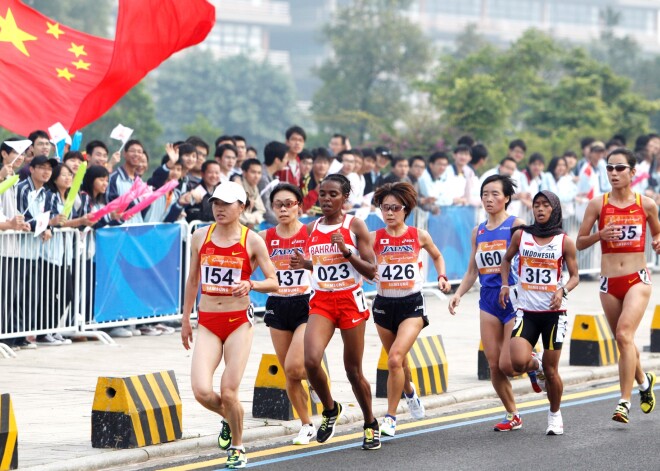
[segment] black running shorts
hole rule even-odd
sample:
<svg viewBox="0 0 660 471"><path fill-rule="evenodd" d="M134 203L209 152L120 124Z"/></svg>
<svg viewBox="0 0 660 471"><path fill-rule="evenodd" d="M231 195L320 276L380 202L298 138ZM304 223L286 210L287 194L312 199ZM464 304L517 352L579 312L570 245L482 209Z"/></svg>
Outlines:
<svg viewBox="0 0 660 471"><path fill-rule="evenodd" d="M423 321L423 328L430 324L425 313L425 305L423 295L419 292L400 298L386 297L378 295L375 297L372 310L375 323L380 326L396 334L399 326L405 319L421 317Z"/></svg>
<svg viewBox="0 0 660 471"><path fill-rule="evenodd" d="M266 303L266 309L264 317L264 321L268 327L280 330L284 330L294 332L301 325L307 323L309 315L309 294L287 297L275 296L269 296Z"/></svg>
<svg viewBox="0 0 660 471"><path fill-rule="evenodd" d="M514 325L512 333L512 338L519 337L526 339L533 346L535 346L540 335L542 338L543 348L547 350L561 350L567 330L567 321L568 317L566 311L531 312L519 310Z"/></svg>

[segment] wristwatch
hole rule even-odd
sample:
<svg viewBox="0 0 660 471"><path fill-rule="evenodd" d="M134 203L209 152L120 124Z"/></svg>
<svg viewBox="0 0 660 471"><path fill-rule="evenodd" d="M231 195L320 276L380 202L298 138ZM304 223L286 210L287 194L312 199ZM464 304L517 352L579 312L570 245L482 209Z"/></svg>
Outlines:
<svg viewBox="0 0 660 471"><path fill-rule="evenodd" d="M347 254L342 254L345 259L347 259L351 257L353 253L351 249L349 249Z"/></svg>
<svg viewBox="0 0 660 471"><path fill-rule="evenodd" d="M566 287L562 287L563 295L564 298L567 298L569 292L567 288Z"/></svg>

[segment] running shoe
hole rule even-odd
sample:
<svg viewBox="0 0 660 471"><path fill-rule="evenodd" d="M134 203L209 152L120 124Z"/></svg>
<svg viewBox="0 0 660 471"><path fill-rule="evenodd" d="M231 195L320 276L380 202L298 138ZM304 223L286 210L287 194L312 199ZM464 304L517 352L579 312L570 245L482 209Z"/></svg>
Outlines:
<svg viewBox="0 0 660 471"><path fill-rule="evenodd" d="M384 417L384 418L380 426L380 431L381 435L388 436L392 437L395 436L396 428L396 419L388 415Z"/></svg>
<svg viewBox="0 0 660 471"><path fill-rule="evenodd" d="M548 426L546 430L546 435L563 435L564 431L563 426L563 421L560 410L557 414L553 414L548 410Z"/></svg>
<svg viewBox="0 0 660 471"><path fill-rule="evenodd" d="M368 426L364 428L364 437L362 447L362 449L367 450L375 450L381 448L380 431L376 421L376 428L372 428L372 426Z"/></svg>
<svg viewBox="0 0 660 471"><path fill-rule="evenodd" d="M226 467L230 469L239 469L247 467L247 459L245 451L241 449L235 448L229 448L228 453L228 457L226 463Z"/></svg>
<svg viewBox="0 0 660 471"><path fill-rule="evenodd" d="M425 414L425 408L417 394L415 384L411 382L411 384L413 391L413 396L409 398L406 394L404 394L410 412L412 417L417 420L424 418Z"/></svg>
<svg viewBox="0 0 660 471"><path fill-rule="evenodd" d="M297 437L293 439L293 445L305 445L309 444L311 439L315 438L316 434L317 434L315 426L312 424L304 424L301 428Z"/></svg>
<svg viewBox="0 0 660 471"><path fill-rule="evenodd" d="M624 402L620 402L616 407L615 411L612 416L612 420L623 423L629 423L629 418L628 416L629 412L629 408L628 404Z"/></svg>
<svg viewBox="0 0 660 471"><path fill-rule="evenodd" d="M547 391L546 384L546 378L543 370L542 359L542 353L532 352L532 356L538 361L538 367L535 373L536 378L536 382L541 391L537 391L534 387L535 392ZM531 376L530 379L531 381Z"/></svg>
<svg viewBox="0 0 660 471"><path fill-rule="evenodd" d="M497 423L494 427L494 431L501 432L517 430L522 428L522 420L519 414L507 413L505 417L501 422Z"/></svg>
<svg viewBox="0 0 660 471"><path fill-rule="evenodd" d="M218 445L220 449L225 450L229 449L232 441L232 437L230 428L228 423L223 419L221 422L221 430L218 437Z"/></svg>
<svg viewBox="0 0 660 471"><path fill-rule="evenodd" d="M64 337L59 333L55 333L51 335L55 340L59 341L64 345L68 345L72 344L72 340L70 338L66 338Z"/></svg>
<svg viewBox="0 0 660 471"><path fill-rule="evenodd" d="M640 406L642 411L647 414L653 411L655 407L655 401L654 386L656 381L656 377L655 373L651 372L647 372L646 376L649 382L649 387L644 391L640 391Z"/></svg>
<svg viewBox="0 0 660 471"><path fill-rule="evenodd" d="M341 404L335 401L334 413L324 410L322 413L322 422L320 427L317 433L317 442L322 443L327 441L332 438L335 432L335 428L336 422L340 419L342 411L343 410Z"/></svg>

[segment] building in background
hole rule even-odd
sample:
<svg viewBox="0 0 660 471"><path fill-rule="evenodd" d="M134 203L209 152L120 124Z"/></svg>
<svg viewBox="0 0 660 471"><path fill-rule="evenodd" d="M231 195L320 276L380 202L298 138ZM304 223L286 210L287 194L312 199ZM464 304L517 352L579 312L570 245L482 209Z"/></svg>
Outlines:
<svg viewBox="0 0 660 471"><path fill-rule="evenodd" d="M660 53L660 0L415 0L410 9L410 18L419 24L437 46L448 46L469 25L475 25L477 32L495 43L507 43L516 39L527 29L534 28L551 33L554 37L585 43L598 37L607 25L605 18L608 11L619 17L614 32L618 35L629 35L636 39L646 52ZM217 8L217 25L203 44L221 57L243 53L256 59L265 59L290 71L295 82L300 103L303 108L307 107L320 84L312 70L321 64L330 51L322 42L322 28L339 6L349 4L351 0L296 0L282 1L260 0L210 0Z"/></svg>

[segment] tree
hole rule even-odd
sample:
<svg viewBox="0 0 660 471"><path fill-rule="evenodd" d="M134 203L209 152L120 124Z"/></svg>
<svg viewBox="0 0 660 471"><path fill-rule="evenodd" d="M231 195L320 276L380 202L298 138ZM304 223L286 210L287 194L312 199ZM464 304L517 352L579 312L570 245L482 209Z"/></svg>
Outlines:
<svg viewBox="0 0 660 471"><path fill-rule="evenodd" d="M112 2L109 0L96 0L92 1L86 0L23 0L24 3L52 19L74 29L94 35L102 37L107 37L113 32L109 29L112 10Z"/></svg>
<svg viewBox="0 0 660 471"><path fill-rule="evenodd" d="M192 51L176 59L170 60L161 67L156 78L154 90L157 97L157 116L163 127L167 139L174 140L185 137L192 131L197 133L191 125L203 117L205 122L201 123L205 129L221 129L227 133L244 135L249 143L260 149L270 140L284 140L284 130L296 121L297 113L294 88L291 77L281 69L265 61L258 62L241 55L222 59L215 59L210 52Z"/></svg>
<svg viewBox="0 0 660 471"><path fill-rule="evenodd" d="M392 130L396 121L408 108L407 98L410 83L425 72L430 57L429 40L425 38L419 26L410 21L404 12L411 4L409 0L357 0L346 6L340 7L331 22L324 27L323 34L332 51L332 55L315 71L323 83L313 98L312 112L316 121L321 128L329 132L343 132L360 141L386 130Z"/></svg>
<svg viewBox="0 0 660 471"><path fill-rule="evenodd" d="M140 140L143 144L150 157L150 167L154 168L154 162L158 163L163 153L159 139L162 132L162 128L156 118L155 107L152 99L143 81L132 89L117 103L99 119L82 129L84 143L97 139L105 141L109 146L111 152L118 150L121 145L119 141L111 141L109 137L112 130L118 123L134 129L133 138Z"/></svg>
<svg viewBox="0 0 660 471"><path fill-rule="evenodd" d="M622 133L630 138L649 129L649 116L659 109L659 103L647 100L633 89L632 80L617 74L610 66L592 58L585 49L566 45L539 31L529 30L507 48L498 49L490 45L484 45L463 57L444 54L433 78L419 85L422 90L427 91L443 122L449 125L444 136L450 140L463 133L472 133L477 139L494 142L497 147L511 137L523 135L549 152L558 153L574 145L581 135L595 135L605 140L614 133Z"/></svg>

